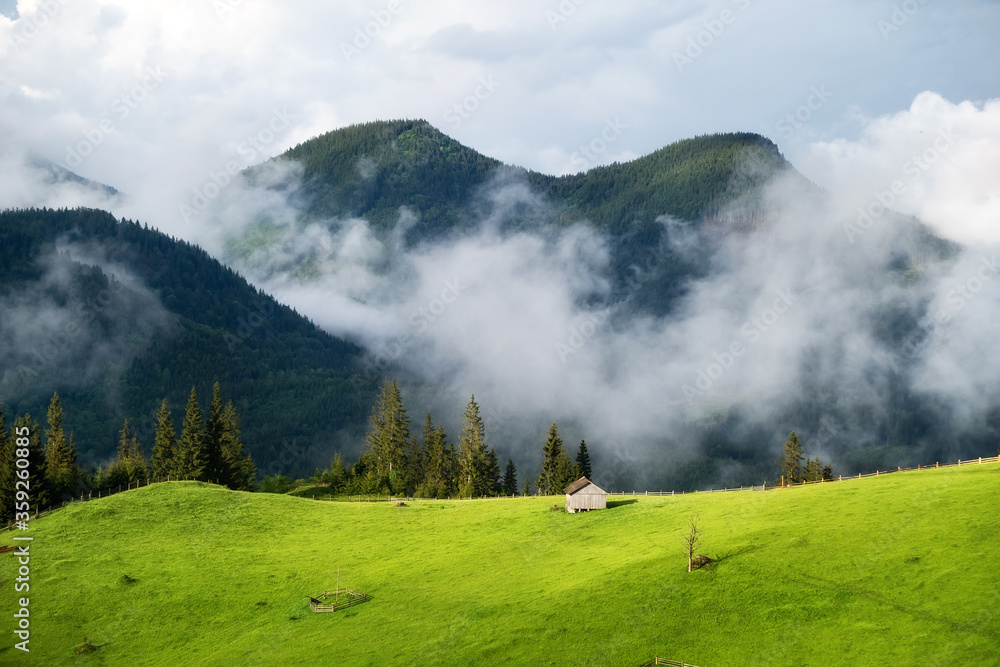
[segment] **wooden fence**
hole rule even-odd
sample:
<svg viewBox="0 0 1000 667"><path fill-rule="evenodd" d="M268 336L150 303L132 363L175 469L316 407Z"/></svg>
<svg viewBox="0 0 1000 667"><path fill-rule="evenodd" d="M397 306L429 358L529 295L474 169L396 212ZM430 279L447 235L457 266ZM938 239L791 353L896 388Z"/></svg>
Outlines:
<svg viewBox="0 0 1000 667"><path fill-rule="evenodd" d="M43 517L63 508L72 503L85 502L89 500L107 497L122 492L132 490L155 483L174 481L190 481L190 479L167 476L158 478L149 478L143 482L129 483L106 489L95 491L90 491L77 497L69 498L56 505L52 505L43 510L36 507L31 515L30 521ZM9 522L7 526L0 527L0 532L16 529L16 522Z"/></svg>
<svg viewBox="0 0 1000 667"><path fill-rule="evenodd" d="M956 467L989 463L1000 462L1000 456L982 457L965 460L960 459L954 463L936 463L932 465L905 468L899 467L895 470L877 470L872 473L845 476L841 475L835 480L822 480L811 482L801 482L782 485L767 484L718 489L687 491L678 492L672 491L628 491L608 492L612 496L667 496L706 493L741 491L753 490L760 491L817 484L846 481L870 477L883 476L894 473L912 471L924 471L948 467Z"/></svg>
<svg viewBox="0 0 1000 667"><path fill-rule="evenodd" d="M315 598L310 598L310 607L314 613L325 613L332 612L348 608L368 601L372 599L370 596L357 590L345 587L332 591L325 591ZM334 602L327 604L323 603L332 598Z"/></svg>
<svg viewBox="0 0 1000 667"><path fill-rule="evenodd" d="M667 665L673 667L697 667L697 666L687 663L656 657L653 660L643 664L639 667L654 667L657 665Z"/></svg>
<svg viewBox="0 0 1000 667"><path fill-rule="evenodd" d="M608 496L668 496L707 493L743 491L762 491L799 486L836 482L842 482L869 477L882 476L898 472L916 471L992 463L1000 461L999 456L960 460L954 463L937 463L933 465L904 468L899 467L895 470L877 470L871 473L846 476L840 475L838 479L780 485L771 485L767 484L718 489L687 491L678 492L672 491L609 491ZM150 478L144 482L122 485L116 488L83 494L41 511L36 507L31 520L45 516L70 504L105 497L155 483L174 481L191 481L186 479L167 478ZM411 497L371 495L348 495L348 501L357 502L394 502L420 500ZM447 500L487 500L505 498L516 496L498 496L486 498L450 498ZM0 531L13 530L17 525L11 521L6 527L0 527ZM325 500L335 500L328 495ZM565 494L556 494L552 497L561 496ZM311 498L316 501L316 495Z"/></svg>

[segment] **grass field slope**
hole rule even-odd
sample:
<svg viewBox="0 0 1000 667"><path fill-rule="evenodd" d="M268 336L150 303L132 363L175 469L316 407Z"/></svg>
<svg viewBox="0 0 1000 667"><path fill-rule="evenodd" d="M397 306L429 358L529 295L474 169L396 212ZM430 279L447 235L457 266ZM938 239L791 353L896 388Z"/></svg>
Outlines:
<svg viewBox="0 0 1000 667"><path fill-rule="evenodd" d="M37 520L31 528L30 655L13 648L15 557L0 555L4 622L0 665L639 665L657 656L708 667L735 665L1000 665L1000 464L982 464L780 490L611 499L608 510L574 515L549 509L562 498L411 502L407 505L322 502L288 496L234 492L198 483L160 484L69 507ZM342 584L371 595L373 600L336 613L313 614L307 597L335 587L339 566ZM694 512L705 534L698 551L717 560L710 569L687 573L680 537ZM76 655L86 636L96 651ZM12 545L15 533L2 533L0 545Z"/></svg>

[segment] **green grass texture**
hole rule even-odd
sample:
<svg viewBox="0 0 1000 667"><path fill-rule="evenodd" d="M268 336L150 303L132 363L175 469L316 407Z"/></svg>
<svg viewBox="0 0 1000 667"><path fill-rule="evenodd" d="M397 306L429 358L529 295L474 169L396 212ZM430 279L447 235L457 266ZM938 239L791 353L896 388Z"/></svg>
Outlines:
<svg viewBox="0 0 1000 667"><path fill-rule="evenodd" d="M758 665L1000 665L1000 464L981 464L774 490L653 497L613 496L606 510L572 515L550 510L562 497L385 503L324 502L284 495L242 493L194 482L163 483L69 506L33 522L29 531L0 533L0 545L14 544L14 536L32 535L30 593L15 593L16 557L1 554L0 665L511 665L638 666L656 656L707 667ZM307 597L336 587L339 567L341 584L372 595L373 600L335 613L313 614ZM681 538L694 515L704 534L697 551L714 559L711 568L688 573ZM30 654L14 649L17 598L30 597ZM75 654L86 636L96 651Z"/></svg>

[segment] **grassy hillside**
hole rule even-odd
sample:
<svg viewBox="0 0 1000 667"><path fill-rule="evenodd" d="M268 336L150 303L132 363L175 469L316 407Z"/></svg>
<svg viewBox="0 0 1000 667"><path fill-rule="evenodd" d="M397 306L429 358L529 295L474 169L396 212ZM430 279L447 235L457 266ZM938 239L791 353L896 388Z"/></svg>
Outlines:
<svg viewBox="0 0 1000 667"><path fill-rule="evenodd" d="M1000 592L997 587L1000 465L984 464L783 490L659 498L615 498L609 510L580 515L549 511L553 498L413 503L404 509L384 504L325 503L292 497L232 492L196 483L162 484L63 509L34 523L31 565L31 656L20 655L9 638L0 650L2 664L103 665L638 665L657 655L709 667L728 665L1000 664ZM343 584L372 594L374 600L341 613L313 614L305 597L334 587L339 565ZM687 574L678 539L692 512L698 513L706 535L701 551L720 560L712 569ZM0 556L5 621L10 624L15 558ZM88 655L73 654L85 635L99 650ZM12 533L4 533L0 544L12 544Z"/></svg>

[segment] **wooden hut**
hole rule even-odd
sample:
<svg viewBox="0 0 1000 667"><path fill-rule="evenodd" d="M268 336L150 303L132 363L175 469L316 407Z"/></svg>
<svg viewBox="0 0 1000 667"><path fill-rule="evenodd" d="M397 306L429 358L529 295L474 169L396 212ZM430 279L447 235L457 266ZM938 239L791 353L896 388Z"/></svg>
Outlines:
<svg viewBox="0 0 1000 667"><path fill-rule="evenodd" d="M602 509L606 509L607 504L607 493L584 476L565 488L566 498L566 510L571 513Z"/></svg>

